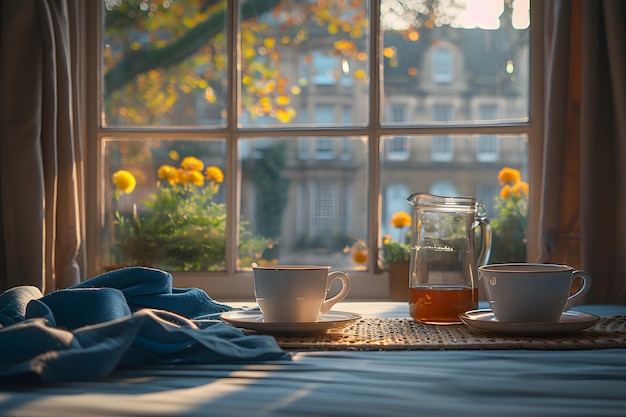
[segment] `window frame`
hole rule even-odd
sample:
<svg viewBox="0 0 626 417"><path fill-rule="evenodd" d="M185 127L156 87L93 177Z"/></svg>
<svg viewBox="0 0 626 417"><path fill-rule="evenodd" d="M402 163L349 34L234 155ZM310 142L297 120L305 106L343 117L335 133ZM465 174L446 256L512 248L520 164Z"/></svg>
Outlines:
<svg viewBox="0 0 626 417"><path fill-rule="evenodd" d="M229 111L225 128L148 128L102 127L100 93L101 89L100 50L101 39L102 5L100 1L83 3L79 6L85 18L72 39L78 46L78 84L82 87L78 93L78 105L85 109L79 122L83 124L81 143L84 150L85 202L86 276L91 277L103 272L98 269L100 220L101 216L99 200L105 179L101 178L100 156L103 137L116 136L142 141L146 134L155 139L179 138L193 140L227 138L226 194L228 236L236 236L239 217L241 169L239 165L237 143L238 138L302 136L330 137L337 136L337 129L294 128L260 129L242 128L237 125L235 112ZM505 122L488 126L479 126L467 124L453 124L445 126L427 126L406 124L394 126L382 125L381 95L371 94L369 99L370 123L366 126L341 129L341 135L369 137L368 150L370 155L368 170L370 189L369 196L368 243L371 248L377 248L380 237L379 223L382 215L379 200L379 173L382 138L386 136L434 135L449 134L482 135L519 134L528 135L530 202L528 228L528 259L536 259L539 254L538 238L542 166L541 133L543 129L543 80L542 12L541 7L531 8L530 43L530 72L529 117L527 121ZM206 273L195 272L173 273L175 286L194 286L204 289L216 299L249 300L254 293L250 272L236 270L236 246L231 242L226 250L226 271ZM388 289L387 274L377 268L371 255L368 271L351 272L352 282L350 298L371 299L385 299ZM379 64L382 52L376 35L380 31L379 14L381 0L371 0L370 75L372 92L381 92L380 68ZM228 30L228 47L229 76L236 80L235 50L232 46L237 40L237 26L230 24ZM228 22L238 22L237 6L228 9ZM228 92L231 103L237 100L237 85L231 84Z"/></svg>

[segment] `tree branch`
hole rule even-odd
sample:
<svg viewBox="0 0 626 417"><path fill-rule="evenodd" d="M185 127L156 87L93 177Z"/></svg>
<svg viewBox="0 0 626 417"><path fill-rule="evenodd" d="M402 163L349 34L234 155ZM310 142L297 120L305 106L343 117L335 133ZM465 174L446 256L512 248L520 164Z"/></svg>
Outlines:
<svg viewBox="0 0 626 417"><path fill-rule="evenodd" d="M178 63L190 56L209 40L223 31L226 20L226 11L224 10L211 16L206 20L188 31L176 41L162 48L156 48L146 49L127 56L121 60L104 75L105 87L105 96L109 95L114 91L121 88L137 75L155 68L165 68ZM242 4L241 13L241 21L248 20L276 7L281 0L272 0L256 1L252 0Z"/></svg>

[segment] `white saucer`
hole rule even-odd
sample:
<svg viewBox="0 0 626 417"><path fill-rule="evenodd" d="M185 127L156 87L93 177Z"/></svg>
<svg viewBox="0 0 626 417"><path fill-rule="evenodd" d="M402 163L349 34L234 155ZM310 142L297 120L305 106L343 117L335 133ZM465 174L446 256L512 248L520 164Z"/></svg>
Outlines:
<svg viewBox="0 0 626 417"><path fill-rule="evenodd" d="M223 313L219 316L224 320L233 326L256 331L257 333L276 334L284 334L301 335L321 333L331 329L344 327L358 320L362 317L360 314L340 311L331 311L326 314L322 314L317 322L291 323L267 323L263 321L263 317L261 312L257 310L249 311L231 311Z"/></svg>
<svg viewBox="0 0 626 417"><path fill-rule="evenodd" d="M500 322L496 319L492 310L472 310L459 315L460 318L469 328L509 334L522 335L531 335L554 334L576 331L585 329L591 327L601 319L598 316L588 313L573 311L564 312L559 322L549 322L545 323L539 322L520 323Z"/></svg>

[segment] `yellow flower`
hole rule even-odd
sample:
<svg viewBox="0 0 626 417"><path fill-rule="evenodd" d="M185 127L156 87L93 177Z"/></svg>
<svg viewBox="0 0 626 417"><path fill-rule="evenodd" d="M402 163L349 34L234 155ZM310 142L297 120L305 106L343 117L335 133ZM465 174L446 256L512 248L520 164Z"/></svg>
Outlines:
<svg viewBox="0 0 626 417"><path fill-rule="evenodd" d="M411 224L411 216L405 212L395 212L391 217L390 222L393 227L397 228L401 228L412 225Z"/></svg>
<svg viewBox="0 0 626 417"><path fill-rule="evenodd" d="M510 186L507 184L503 186L500 192L500 198L504 200L504 199L508 198L508 197L510 193Z"/></svg>
<svg viewBox="0 0 626 417"><path fill-rule="evenodd" d="M132 173L126 170L118 170L112 175L112 180L118 191L119 191L125 194L129 194L133 192L136 186L136 180Z"/></svg>
<svg viewBox="0 0 626 417"><path fill-rule="evenodd" d="M177 151L173 150L170 150L168 154L171 159L175 161L178 161L180 157Z"/></svg>
<svg viewBox="0 0 626 417"><path fill-rule="evenodd" d="M182 184L185 184L190 182L189 173L191 171L181 168L177 168L177 181Z"/></svg>
<svg viewBox="0 0 626 417"><path fill-rule="evenodd" d="M204 178L201 172L197 171L193 170L195 171L189 171L187 176L188 182L192 183L194 185L198 186L202 186L204 183Z"/></svg>
<svg viewBox="0 0 626 417"><path fill-rule="evenodd" d="M177 171L178 181L183 184L191 184L200 186L204 184L204 178L200 172L195 170L191 170L179 168Z"/></svg>
<svg viewBox="0 0 626 417"><path fill-rule="evenodd" d="M524 196L528 195L529 187L528 183L527 183L523 181L517 181L511 188L511 192L517 196L526 195Z"/></svg>
<svg viewBox="0 0 626 417"><path fill-rule="evenodd" d="M175 184L178 180L178 172L177 168L167 164L163 164L159 169L157 173L158 177L162 179L166 179L171 184Z"/></svg>
<svg viewBox="0 0 626 417"><path fill-rule="evenodd" d="M192 170L201 171L205 168L203 162L196 158L192 156L188 156L183 159L181 163L181 167L187 170Z"/></svg>
<svg viewBox="0 0 626 417"><path fill-rule="evenodd" d="M383 237L383 244L389 244L391 241L391 236L389 234L385 234Z"/></svg>
<svg viewBox="0 0 626 417"><path fill-rule="evenodd" d="M222 183L224 179L224 175L222 171L219 167L215 166L210 166L206 168L205 175L207 179L207 180L216 182L217 183Z"/></svg>
<svg viewBox="0 0 626 417"><path fill-rule="evenodd" d="M369 258L369 254L367 249L367 245L362 241L357 241L353 246L351 252L351 257L353 261L357 264L366 264Z"/></svg>
<svg viewBox="0 0 626 417"><path fill-rule="evenodd" d="M513 184L521 180L521 176L520 171L509 167L505 167L499 171L498 176L498 180L501 185L506 184Z"/></svg>

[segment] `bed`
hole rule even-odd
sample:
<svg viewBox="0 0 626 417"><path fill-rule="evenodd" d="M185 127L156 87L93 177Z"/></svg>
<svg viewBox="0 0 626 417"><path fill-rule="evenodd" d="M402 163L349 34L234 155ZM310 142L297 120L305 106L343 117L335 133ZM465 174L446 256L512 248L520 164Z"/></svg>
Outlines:
<svg viewBox="0 0 626 417"><path fill-rule="evenodd" d="M364 346L345 344L315 346L314 334L300 339L291 335L279 335L275 338L291 356L286 359L204 364L190 363L118 367L106 377L83 381L58 382L46 384L12 384L5 381L0 389L0 415L5 416L253 416L532 416L626 416L626 323L626 306L584 305L574 309L603 317L610 324L609 334L603 336L604 344L578 345L576 340L591 339L594 328L571 332L559 339L562 346L545 344L562 336L511 336L516 340L523 339L526 344L499 346L493 345L501 336L474 332L468 337L493 342L484 346L433 346L404 349L399 345L371 344ZM363 325L388 321L409 323L407 304L402 302L347 302L339 303L335 310L361 314ZM343 341L354 324L341 328ZM464 325L457 325L456 330L463 331ZM235 303L238 308L248 303ZM446 329L440 333L454 334Z"/></svg>

